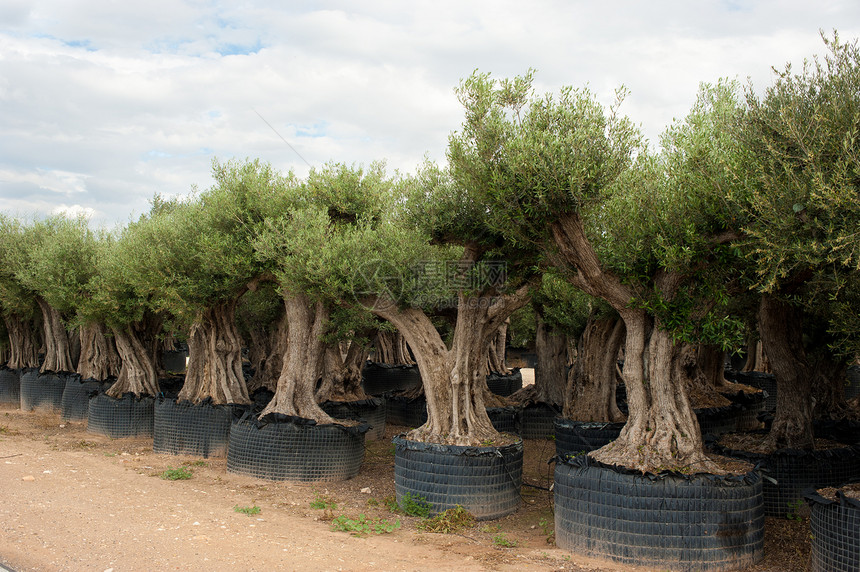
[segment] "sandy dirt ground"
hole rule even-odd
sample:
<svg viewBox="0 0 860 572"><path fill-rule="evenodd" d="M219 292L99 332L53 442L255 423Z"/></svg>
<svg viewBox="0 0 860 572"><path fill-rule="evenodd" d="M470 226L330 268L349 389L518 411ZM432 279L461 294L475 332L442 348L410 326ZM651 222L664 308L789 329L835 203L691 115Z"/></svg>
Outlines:
<svg viewBox="0 0 860 572"><path fill-rule="evenodd" d="M523 505L515 514L452 534L427 533L418 528L420 519L392 512L384 501L394 496L393 469L394 457L390 437L405 428L389 427L384 441L368 441L364 464L358 477L341 483L305 485L271 482L227 473L225 460L154 454L151 439L111 439L86 432L84 423L65 422L55 413L23 412L10 406L0 406L0 564L16 571L123 571L200 570L214 571L337 570L565 570L611 572L635 569L575 556L554 547L552 533L552 467L545 462L555 453L552 441L525 441ZM808 550L808 523L792 521L773 525L779 536L768 534L769 556L757 571L805 570ZM331 530L331 519L340 515L399 521L401 527L390 533L356 536ZM173 481L162 478L164 471L186 466L192 478ZM259 506L260 512L249 516L236 509ZM314 501L323 501L328 509L311 508Z"/></svg>

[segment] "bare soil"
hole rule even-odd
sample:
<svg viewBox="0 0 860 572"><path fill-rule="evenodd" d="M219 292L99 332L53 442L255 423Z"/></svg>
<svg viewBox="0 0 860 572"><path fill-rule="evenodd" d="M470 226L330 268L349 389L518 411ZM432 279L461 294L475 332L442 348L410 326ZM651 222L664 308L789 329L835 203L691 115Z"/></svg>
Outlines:
<svg viewBox="0 0 860 572"><path fill-rule="evenodd" d="M388 427L385 441L368 441L364 465L356 478L340 483L302 484L272 482L226 473L226 460L153 454L151 439L112 439L87 433L84 423L63 422L57 414L27 413L0 404L0 564L19 572L34 571L269 570L567 570L597 572L644 570L580 557L559 549L553 544L552 467L546 461L554 455L553 441L526 440L522 507L515 514L452 534L427 533L417 528L422 519L392 512L385 501L394 497L393 450L390 438L407 428ZM767 519L765 561L750 570L787 572L806 570L809 550L809 521ZM341 515L401 522L394 532L359 536L331 530L331 519ZM192 473L191 479L170 481L161 477L165 470L185 467ZM236 509L259 507L259 513L248 515ZM329 508L315 509L312 505L326 504Z"/></svg>

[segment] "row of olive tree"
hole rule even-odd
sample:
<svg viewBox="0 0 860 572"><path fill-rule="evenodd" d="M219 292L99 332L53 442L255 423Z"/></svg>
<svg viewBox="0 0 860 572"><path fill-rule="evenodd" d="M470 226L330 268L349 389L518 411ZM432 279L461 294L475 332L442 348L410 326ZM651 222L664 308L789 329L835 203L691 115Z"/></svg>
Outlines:
<svg viewBox="0 0 860 572"><path fill-rule="evenodd" d="M215 164L215 186L184 200L154 202L151 212L113 236L96 236L81 222L55 218L26 225L5 216L0 222L0 299L14 367L34 366L39 341L32 331L37 316L47 349L44 369L69 372L73 366L65 324L79 327L82 353L106 357L115 347L121 361L91 357L77 360L104 375L122 365L112 394L158 392L157 340L165 329L185 332L191 359L180 399L244 404L250 400L241 367L242 341L234 314L244 294L272 283L283 301L283 323L275 329L279 356L266 362L277 391L264 413L273 412L332 422L319 407L319 380L339 367L340 396L363 397L354 368L325 366L340 338L354 336L357 349L373 328L372 314L393 324L410 344L424 381L429 421L409 436L416 440L475 445L500 438L486 415L488 346L512 314L533 300L542 321L542 344L554 344L546 324L586 331L565 410L570 415L618 420L611 389L617 348L622 347L630 417L618 441L594 454L597 459L647 470L670 467L718 470L705 453L689 395L691 386L723 384L718 354L741 344L745 322L755 321L781 386L771 445L811 447L812 390L828 388L816 402L848 412L833 383L857 349L856 327L858 254L858 164L855 141L860 121L860 76L857 45L828 40L829 55L795 75L786 69L762 97L729 81L703 87L689 116L666 129L659 151L650 150L636 127L618 112L624 93L608 109L587 89L566 88L557 94L534 94L531 74L503 81L476 72L456 90L466 114L461 129L450 136L446 167L425 163L415 176L388 176L380 164L363 169L330 164L302 180L255 161ZM571 287L594 298L592 319L557 306L578 296Z"/></svg>

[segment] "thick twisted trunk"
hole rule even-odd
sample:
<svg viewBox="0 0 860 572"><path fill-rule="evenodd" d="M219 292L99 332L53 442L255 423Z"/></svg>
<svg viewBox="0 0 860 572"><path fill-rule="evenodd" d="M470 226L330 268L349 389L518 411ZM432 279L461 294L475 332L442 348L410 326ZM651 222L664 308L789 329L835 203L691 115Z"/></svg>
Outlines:
<svg viewBox="0 0 860 572"><path fill-rule="evenodd" d="M159 389L155 364L150 351L141 340L135 327L131 325L124 328L111 328L114 338L117 351L121 359L122 365L116 382L106 391L107 395L118 398L129 392L138 396L145 395L154 396L159 393Z"/></svg>
<svg viewBox="0 0 860 572"><path fill-rule="evenodd" d="M187 400L193 403L199 403L210 397L213 404L246 404L250 402L242 368L242 342L235 323L235 310L238 298L230 301L219 303L205 310L190 328L188 340L189 352L189 361L184 385L178 396L179 401Z"/></svg>
<svg viewBox="0 0 860 572"><path fill-rule="evenodd" d="M769 360L763 349L763 345L761 340L751 338L747 344L747 360L743 368L742 372L749 372L756 371L766 373L772 372Z"/></svg>
<svg viewBox="0 0 860 572"><path fill-rule="evenodd" d="M402 333L398 331L393 332L387 331L378 331L374 343L376 351L375 356L376 363L384 363L394 365L414 365L416 360L413 360L408 347L406 339Z"/></svg>
<svg viewBox="0 0 860 572"><path fill-rule="evenodd" d="M75 371L70 352L69 340L65 325L59 312L41 297L37 297L37 302L42 313L45 350L45 359L40 372L71 372Z"/></svg>
<svg viewBox="0 0 860 572"><path fill-rule="evenodd" d="M766 295L761 298L759 313L759 327L764 351L769 357L778 387L775 417L765 444L769 448L777 448L814 449L811 384L813 373L807 358L802 339L802 322L799 311L787 303Z"/></svg>
<svg viewBox="0 0 860 572"><path fill-rule="evenodd" d="M648 471L672 468L703 471L719 471L718 467L705 455L699 427L688 398L684 381L679 372L679 352L668 333L654 326L653 319L642 310L630 307L637 295L615 275L605 270L587 237L580 217L576 214L564 214L552 226L552 233L562 259L578 271L570 281L590 295L603 299L617 311L624 322L626 330L623 376L627 391L629 414L627 422L617 440L589 455L607 463ZM669 273L655 277L655 284L666 297L671 299L680 287L681 277Z"/></svg>
<svg viewBox="0 0 860 572"><path fill-rule="evenodd" d="M9 368L14 369L33 368L39 366L38 353L39 342L29 320L25 320L16 315L4 316L4 321L8 332L10 343L10 356L7 364Z"/></svg>
<svg viewBox="0 0 860 572"><path fill-rule="evenodd" d="M821 358L814 366L813 392L814 402L814 418L819 419L844 420L860 420L860 411L848 403L845 397L845 388L847 380L847 372L848 364L846 360L836 360L832 358Z"/></svg>
<svg viewBox="0 0 860 572"><path fill-rule="evenodd" d="M491 339L487 347L488 359L488 367L489 371L504 375L508 373L508 369L506 365L506 351L507 333L509 321L508 319L502 325L497 332Z"/></svg>
<svg viewBox="0 0 860 572"><path fill-rule="evenodd" d="M316 392L316 398L319 403L327 401L355 401L369 399L362 386L362 368L370 351L370 345L353 340L350 344L344 357L338 346L327 346L325 351L322 381Z"/></svg>
<svg viewBox="0 0 860 572"><path fill-rule="evenodd" d="M566 336L555 331L538 316L537 321L535 344L536 358L536 364L534 372L534 399L539 402L551 404L558 407L564 407L567 382L567 364L568 340Z"/></svg>
<svg viewBox="0 0 860 572"><path fill-rule="evenodd" d="M618 408L615 395L616 388L617 357L625 338L624 322L617 318L604 318L602 319L590 319L581 337L577 353L578 357L570 372L564 405L564 416L577 421L620 422L627 419Z"/></svg>
<svg viewBox="0 0 860 572"><path fill-rule="evenodd" d="M267 332L260 332L258 337L262 337L264 341L260 341L257 350L251 357L251 362L254 367L254 375L248 383L248 390L252 392L260 388L264 388L275 391L283 365L283 358L286 352L288 333L287 318L284 314L274 327Z"/></svg>
<svg viewBox="0 0 860 572"><path fill-rule="evenodd" d="M273 398L261 414L277 413L315 420L319 423L331 423L336 422L319 407L315 395L317 383L321 376L325 351L325 345L322 338L329 318L329 311L322 302L312 302L305 294L291 294L284 297L288 327L288 337L281 371Z"/></svg>
<svg viewBox="0 0 860 572"><path fill-rule="evenodd" d="M101 323L93 323L80 327L80 336L81 350L77 369L77 373L84 379L106 380L110 377L118 376L121 368L121 361L114 342L105 335L106 327Z"/></svg>
<svg viewBox="0 0 860 572"><path fill-rule="evenodd" d="M394 301L388 300L382 304L368 304L377 315L391 322L404 336L415 355L422 378L424 391L427 402L428 420L426 424L410 432L407 438L418 441L475 446L501 438L487 416L485 399L487 368L486 346L509 315L529 301L528 288L524 287L514 294L489 298L470 297L461 292L458 296L458 308L452 345L447 347L432 322L422 311L413 308L399 309Z"/></svg>

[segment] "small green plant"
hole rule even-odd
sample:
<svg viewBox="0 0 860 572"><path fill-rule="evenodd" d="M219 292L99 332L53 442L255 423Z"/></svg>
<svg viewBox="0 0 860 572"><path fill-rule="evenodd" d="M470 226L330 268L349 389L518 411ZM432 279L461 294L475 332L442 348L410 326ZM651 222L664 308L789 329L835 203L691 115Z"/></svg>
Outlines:
<svg viewBox="0 0 860 572"><path fill-rule="evenodd" d="M371 519L360 513L357 519L351 519L345 515L341 515L333 519L331 526L331 530L336 531L348 532L355 536L366 536L372 534L380 534L391 533L401 527L400 521L396 519L393 523L385 519Z"/></svg>
<svg viewBox="0 0 860 572"><path fill-rule="evenodd" d="M427 502L424 498L418 495L414 496L409 493L405 493L398 504L399 510L409 516L414 516L422 518L427 518L429 515L432 508L431 504Z"/></svg>
<svg viewBox="0 0 860 572"><path fill-rule="evenodd" d="M191 479L193 475L192 470L186 467L180 467L175 469L168 467L168 469L162 472L160 475L161 478L167 480L184 480Z"/></svg>
<svg viewBox="0 0 860 572"><path fill-rule="evenodd" d="M481 532L486 533L497 532L501 530L501 525L497 524L495 525L491 525L487 524L489 525L485 525L481 528Z"/></svg>
<svg viewBox="0 0 860 572"><path fill-rule="evenodd" d="M509 548L515 548L518 544L516 540L508 539L504 533L500 533L493 537L493 544L500 547Z"/></svg>
<svg viewBox="0 0 860 572"><path fill-rule="evenodd" d="M455 508L448 509L433 517L425 519L418 524L417 528L428 532L446 534L453 533L465 528L469 528L475 526L475 520L474 516L461 506L457 505Z"/></svg>
<svg viewBox="0 0 860 572"><path fill-rule="evenodd" d="M371 507L378 507L380 503L379 502L378 500L372 497L367 500L366 506Z"/></svg>
<svg viewBox="0 0 860 572"><path fill-rule="evenodd" d="M317 510L324 510L331 511L336 509L337 505L334 500L328 497L317 495L314 500L310 504L310 508Z"/></svg>
<svg viewBox="0 0 860 572"><path fill-rule="evenodd" d="M234 508L234 512L241 513L246 515L250 517L254 515L260 514L261 509L258 505L247 506L241 507L235 504Z"/></svg>
<svg viewBox="0 0 860 572"><path fill-rule="evenodd" d="M183 464L184 466L201 467L205 467L207 466L207 462L203 460L197 460L195 461L184 462Z"/></svg>
<svg viewBox="0 0 860 572"><path fill-rule="evenodd" d="M546 518L541 518L538 524L540 526L543 533L546 537L546 541L549 545L554 543L554 536L553 523Z"/></svg>
<svg viewBox="0 0 860 572"><path fill-rule="evenodd" d="M801 521L802 519L799 513L801 508L804 502L798 499L787 503L789 509L786 515L788 519L797 521Z"/></svg>

